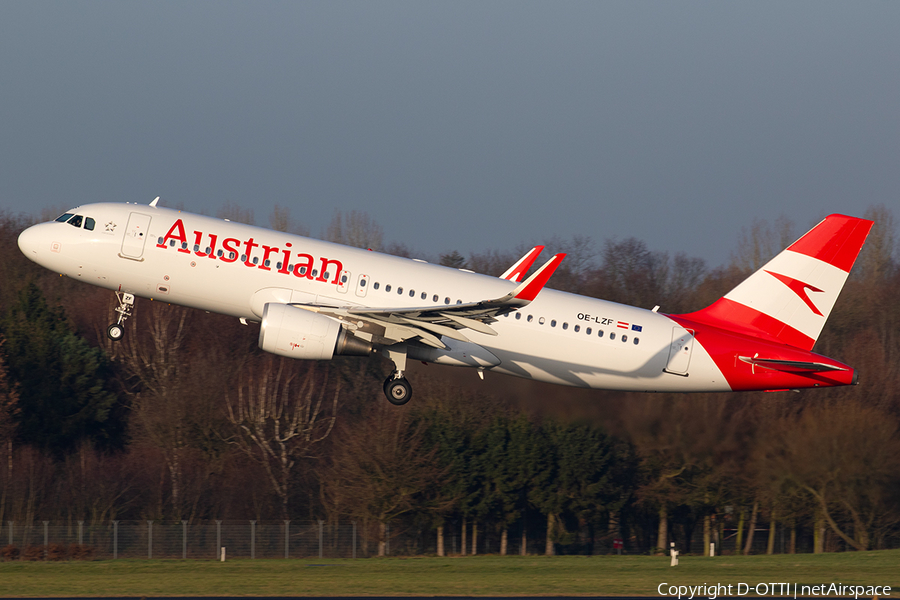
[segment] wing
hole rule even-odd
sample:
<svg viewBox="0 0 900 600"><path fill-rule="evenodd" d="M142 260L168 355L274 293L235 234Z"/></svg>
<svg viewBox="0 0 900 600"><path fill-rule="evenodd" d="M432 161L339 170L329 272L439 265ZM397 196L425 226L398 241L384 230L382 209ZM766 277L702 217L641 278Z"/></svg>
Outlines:
<svg viewBox="0 0 900 600"><path fill-rule="evenodd" d="M544 248L544 246L535 246L504 273L500 278L511 281L521 282L525 274L530 268Z"/></svg>
<svg viewBox="0 0 900 600"><path fill-rule="evenodd" d="M470 341L462 331L466 329L489 335L498 335L490 326L498 317L528 305L535 299L566 255L560 252L507 295L494 299L453 305L401 308L332 307L317 305L294 304L295 306L336 318L357 336L376 344L389 345L416 338L428 345L442 349L448 348L441 340L441 336L465 342Z"/></svg>

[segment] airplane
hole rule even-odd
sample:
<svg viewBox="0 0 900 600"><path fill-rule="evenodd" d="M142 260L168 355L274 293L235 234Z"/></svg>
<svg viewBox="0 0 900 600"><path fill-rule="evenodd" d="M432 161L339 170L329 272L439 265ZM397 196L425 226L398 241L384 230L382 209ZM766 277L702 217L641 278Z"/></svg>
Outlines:
<svg viewBox="0 0 900 600"><path fill-rule="evenodd" d="M110 340L120 340L137 296L200 309L259 323L259 348L277 355L299 359L328 360L337 355L385 356L395 367L382 386L389 401L399 406L411 400L412 388L404 374L408 360L473 368L483 380L485 371L583 388L656 392L775 391L857 384L858 374L851 366L811 352L874 222L837 214L830 215L710 307L686 314L669 314L544 288L565 255L557 254L525 278L544 247L536 246L499 278L158 206L159 197L149 204L97 203L72 208L54 221L31 226L19 234L18 245L27 258L57 273L114 291L119 319L106 330Z"/></svg>

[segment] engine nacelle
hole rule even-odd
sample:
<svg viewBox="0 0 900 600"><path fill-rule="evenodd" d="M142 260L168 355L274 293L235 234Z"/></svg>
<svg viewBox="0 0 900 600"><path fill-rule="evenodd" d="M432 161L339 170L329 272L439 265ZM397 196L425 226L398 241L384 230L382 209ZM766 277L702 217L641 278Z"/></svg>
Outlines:
<svg viewBox="0 0 900 600"><path fill-rule="evenodd" d="M369 355L373 350L372 345L356 337L344 330L338 321L314 312L284 304L274 303L266 303L263 311L258 346L265 351L290 358L313 360L329 360L335 355Z"/></svg>

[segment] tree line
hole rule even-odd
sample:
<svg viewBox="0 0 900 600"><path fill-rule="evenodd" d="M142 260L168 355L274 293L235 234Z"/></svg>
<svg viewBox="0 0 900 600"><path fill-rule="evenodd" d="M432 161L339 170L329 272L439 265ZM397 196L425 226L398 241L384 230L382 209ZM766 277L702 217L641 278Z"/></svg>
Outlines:
<svg viewBox="0 0 900 600"><path fill-rule="evenodd" d="M32 218L0 215L0 246L7 258L0 265L0 523L40 521L101 523L111 520L297 519L354 520L369 530L382 551L391 535L416 536L438 552L557 553L608 553L619 538L628 552L659 552L673 542L683 551L707 551L711 542L723 551L739 553L862 550L900 545L900 373L900 273L892 214L884 207L872 207L865 214L877 222L815 350L858 368L860 386L794 393L650 394L577 390L497 376L479 384L466 371L430 365L415 372L417 396L409 406L395 407L384 402L379 385L391 367L386 360L341 357L329 362L297 362L265 354L256 347L257 328L227 317L140 299L123 342L109 342L104 328L115 319L113 294L45 271L20 255L15 239ZM712 269L699 259L653 251L641 240L555 239L549 247L570 254L550 282L555 288L674 313L699 309L715 300L803 232L783 218L746 227L726 264ZM380 227L364 212L336 213L323 238L410 256L410 248L384 243ZM450 250L432 260L496 276L503 272L525 248L468 254ZM269 223L279 230L303 231L284 208L275 208ZM221 216L252 222L253 214L228 205Z"/></svg>

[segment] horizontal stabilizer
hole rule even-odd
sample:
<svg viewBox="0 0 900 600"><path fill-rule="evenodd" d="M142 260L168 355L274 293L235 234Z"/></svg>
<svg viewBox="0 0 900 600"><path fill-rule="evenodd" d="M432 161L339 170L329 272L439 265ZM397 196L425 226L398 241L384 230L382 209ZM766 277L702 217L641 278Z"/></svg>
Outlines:
<svg viewBox="0 0 900 600"><path fill-rule="evenodd" d="M745 357L741 356L737 357L742 361L752 365L775 370L791 372L814 372L845 371L850 370L845 367L818 362L806 361L798 361L778 359L770 359L754 357Z"/></svg>

